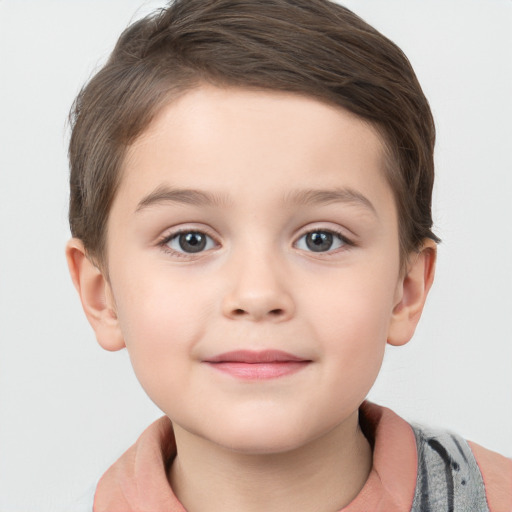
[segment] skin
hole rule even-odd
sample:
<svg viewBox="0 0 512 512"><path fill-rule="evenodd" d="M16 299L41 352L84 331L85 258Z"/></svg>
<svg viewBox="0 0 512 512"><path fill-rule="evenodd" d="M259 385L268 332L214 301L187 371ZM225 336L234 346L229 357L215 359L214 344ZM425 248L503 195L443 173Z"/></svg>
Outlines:
<svg viewBox="0 0 512 512"><path fill-rule="evenodd" d="M202 86L168 105L127 152L121 183L108 219L106 274L88 260L80 240L71 239L67 249L70 271L100 345L111 351L127 347L136 375L149 396L173 420L178 451L169 476L174 491L188 511L219 510L335 511L349 503L363 487L371 467L371 448L358 426L358 409L377 377L387 342L400 345L410 341L434 276L435 244L429 241L410 258L406 273L401 272L397 215L393 194L384 176L385 154L381 138L372 126L344 110L295 94ZM243 379L220 371L207 360L232 350L282 350L307 362L297 372L270 379ZM178 230L208 235L205 250L189 254L179 244ZM309 232L332 234L333 246L317 253L307 245ZM213 196L207 203L198 195L175 192L192 189ZM310 191L339 191L336 197Z"/></svg>

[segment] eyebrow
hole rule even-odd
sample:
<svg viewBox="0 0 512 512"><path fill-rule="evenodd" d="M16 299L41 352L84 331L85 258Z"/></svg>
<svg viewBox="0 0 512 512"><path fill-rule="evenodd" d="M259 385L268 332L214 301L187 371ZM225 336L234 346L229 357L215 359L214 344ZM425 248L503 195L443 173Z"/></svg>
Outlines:
<svg viewBox="0 0 512 512"><path fill-rule="evenodd" d="M316 189L309 189L292 191L287 194L285 198L286 202L303 206L314 205L325 205L335 203L341 203L352 204L357 206L361 206L368 210L377 217L377 212L374 206L368 198L359 192L350 188L335 188L326 190Z"/></svg>
<svg viewBox="0 0 512 512"><path fill-rule="evenodd" d="M230 203L227 196L193 189L177 189L164 185L160 185L153 191L144 197L138 204L135 213L157 204L174 203L188 204L196 206L224 206ZM325 205L335 203L341 203L352 204L363 207L371 212L375 215L377 215L376 209L368 198L362 194L350 188L335 188L331 189L308 189L291 191L285 195L285 202L291 204L302 206L317 205Z"/></svg>
<svg viewBox="0 0 512 512"><path fill-rule="evenodd" d="M222 195L202 191L193 189L177 189L164 185L160 185L153 191L143 198L138 204L135 213L154 205L169 203L177 203L194 205L199 206L221 206L228 203L227 197Z"/></svg>

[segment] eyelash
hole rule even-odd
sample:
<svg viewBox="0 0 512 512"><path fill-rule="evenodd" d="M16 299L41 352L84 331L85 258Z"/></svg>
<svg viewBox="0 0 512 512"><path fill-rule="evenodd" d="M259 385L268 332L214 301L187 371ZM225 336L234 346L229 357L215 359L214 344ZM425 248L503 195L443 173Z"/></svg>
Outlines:
<svg viewBox="0 0 512 512"><path fill-rule="evenodd" d="M177 251L169 247L170 242L183 234L196 233L204 235L212 240L217 246L220 245L216 238L203 229L180 229L167 235L157 242L157 245L165 252L171 254L176 257L187 258L193 257L195 254L199 255L206 251L202 250L197 253L190 253ZM314 228L302 233L296 240L293 245L296 246L298 242L308 235L315 233L328 233L339 239L343 245L335 250L321 251L316 252L312 250L308 251L321 257L326 257L338 253L340 249L343 250L356 245L353 241L347 238L341 231L330 228Z"/></svg>

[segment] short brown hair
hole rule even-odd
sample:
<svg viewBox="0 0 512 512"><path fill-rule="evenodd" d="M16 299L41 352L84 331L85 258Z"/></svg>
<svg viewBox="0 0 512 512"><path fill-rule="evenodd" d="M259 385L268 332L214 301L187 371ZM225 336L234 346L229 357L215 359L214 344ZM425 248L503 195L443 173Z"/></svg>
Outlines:
<svg viewBox="0 0 512 512"><path fill-rule="evenodd" d="M431 200L434 176L433 156L435 129L430 108L408 59L397 46L349 10L328 0L176 0L167 7L134 23L124 31L105 66L82 89L74 103L70 117L72 130L69 152L71 173L69 218L72 235L81 239L89 256L103 264L108 214L119 183L123 158L127 148L147 127L158 111L171 100L201 84L267 89L299 93L342 107L372 123L383 137L389 155L386 173L395 198L398 212L401 257L419 248L424 238L438 239L432 232Z"/></svg>

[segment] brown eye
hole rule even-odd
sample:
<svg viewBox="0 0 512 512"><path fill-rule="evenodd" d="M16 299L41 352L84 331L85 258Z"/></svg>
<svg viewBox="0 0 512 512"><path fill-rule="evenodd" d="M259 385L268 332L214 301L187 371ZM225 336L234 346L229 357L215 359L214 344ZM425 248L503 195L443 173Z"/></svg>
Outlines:
<svg viewBox="0 0 512 512"><path fill-rule="evenodd" d="M333 244L333 235L328 232L319 231L306 234L306 239L305 239L307 247L311 250L315 252L322 252L330 250Z"/></svg>
<svg viewBox="0 0 512 512"><path fill-rule="evenodd" d="M200 252L211 249L215 246L215 242L207 234L197 231L190 231L188 232L182 232L172 236L166 243L168 247L177 252L191 254Z"/></svg>
<svg viewBox="0 0 512 512"><path fill-rule="evenodd" d="M192 233L179 234L179 244L182 250L186 252L194 253L202 251L206 246L206 236L200 233L196 232L190 232Z"/></svg>
<svg viewBox="0 0 512 512"><path fill-rule="evenodd" d="M319 253L332 251L350 243L342 236L335 232L327 230L316 230L307 233L304 235L297 241L296 246L299 249L306 251Z"/></svg>

